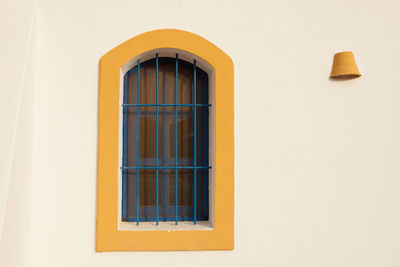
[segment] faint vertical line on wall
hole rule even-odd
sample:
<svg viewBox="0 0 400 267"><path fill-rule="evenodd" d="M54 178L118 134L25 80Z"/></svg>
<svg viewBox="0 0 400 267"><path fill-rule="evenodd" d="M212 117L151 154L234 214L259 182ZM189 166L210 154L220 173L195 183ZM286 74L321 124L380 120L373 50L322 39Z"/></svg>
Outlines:
<svg viewBox="0 0 400 267"><path fill-rule="evenodd" d="M36 26L36 21L37 13L36 8L33 8L31 21L27 40L27 44L25 48L21 74L21 82L19 86L18 101L16 106L15 123L12 131L13 131L12 137L10 141L11 145L9 152L9 158L10 160L6 167L4 181L1 185L4 185L4 191L0 190L4 194L0 194L0 241L1 241L3 230L3 228L9 195L9 186L11 178L12 172L13 161L15 160L15 149L16 145L17 133L19 125L19 120L22 107L23 92L25 86L28 69L30 67L29 62L29 56L35 44Z"/></svg>

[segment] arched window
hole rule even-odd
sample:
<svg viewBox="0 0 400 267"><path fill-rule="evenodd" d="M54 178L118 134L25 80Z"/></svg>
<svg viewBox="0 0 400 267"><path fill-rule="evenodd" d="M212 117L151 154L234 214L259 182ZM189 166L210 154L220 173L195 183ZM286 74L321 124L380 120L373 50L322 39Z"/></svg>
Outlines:
<svg viewBox="0 0 400 267"><path fill-rule="evenodd" d="M209 216L209 170L213 167L209 165L209 111L208 74L196 66L195 60L191 63L180 59L177 53L175 58L167 57L159 57L157 52L153 58L142 62L138 59L137 64L124 75L123 100L123 118L122 197L122 221L140 223L138 222L153 221L158 225L159 221L187 221L207 221Z"/></svg>
<svg viewBox="0 0 400 267"><path fill-rule="evenodd" d="M229 56L209 41L195 34L181 30L165 29L152 31L136 36L111 50L102 57L100 63L99 98L97 241L96 251L192 250L233 249L234 243L234 74L233 63Z"/></svg>

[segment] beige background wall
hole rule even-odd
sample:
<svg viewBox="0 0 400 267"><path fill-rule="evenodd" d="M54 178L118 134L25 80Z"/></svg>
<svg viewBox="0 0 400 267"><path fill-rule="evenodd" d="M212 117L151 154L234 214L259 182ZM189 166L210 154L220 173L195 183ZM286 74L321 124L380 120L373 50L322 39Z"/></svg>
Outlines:
<svg viewBox="0 0 400 267"><path fill-rule="evenodd" d="M35 74L33 132L33 175L30 201L31 209L22 207L20 211L29 215L30 239L22 253L30 253L29 266L224 266L292 266L301 267L340 266L345 267L400 266L400 167L400 89L400 15L400 2L395 0L373 1L350 0L326 1L315 0L251 1L181 1L132 1L78 0L62 1L38 0L36 22ZM99 58L109 50L135 35L158 28L174 28L187 30L205 37L229 54L235 63L236 205L236 247L234 251L188 252L167 252L95 253L98 69ZM359 79L343 82L332 81L328 79L334 52L353 50L363 76Z"/></svg>
<svg viewBox="0 0 400 267"><path fill-rule="evenodd" d="M32 165L34 86L35 72L35 28L35 18L36 8L33 0L18 0L14 1L0 1L0 79L1 83L0 90L0 225L0 267L28 266L29 262L30 240L30 216Z"/></svg>

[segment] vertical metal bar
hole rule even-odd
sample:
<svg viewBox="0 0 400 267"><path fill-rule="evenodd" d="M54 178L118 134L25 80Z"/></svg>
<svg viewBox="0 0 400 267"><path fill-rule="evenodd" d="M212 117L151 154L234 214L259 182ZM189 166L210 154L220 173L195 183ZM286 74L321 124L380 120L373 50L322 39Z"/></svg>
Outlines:
<svg viewBox="0 0 400 267"><path fill-rule="evenodd" d="M128 114L127 112L129 108L127 106L123 106L123 156L122 163L123 167L127 167L127 150L128 141L127 143L128 129ZM123 168L122 173L122 216L123 218L127 218L127 176L128 170ZM124 75L124 87L123 104L127 104L128 102L128 92L129 94L128 87L129 89L128 84L129 79L128 75Z"/></svg>
<svg viewBox="0 0 400 267"><path fill-rule="evenodd" d="M177 128L178 119L177 121L178 115L178 105L177 107L178 101L178 54L176 54L175 71L175 122L175 224L178 225L178 167L178 126Z"/></svg>
<svg viewBox="0 0 400 267"><path fill-rule="evenodd" d="M194 66L193 64L194 72L194 224L196 224L196 215L197 209L196 211L197 201L196 196L197 190L196 186L197 182L197 157L196 159L197 153L197 148L196 150L197 144L196 146L197 140L197 131L196 127L197 121L196 122L197 113L196 115L197 110L196 103L197 105L196 79L196 60L194 60Z"/></svg>
<svg viewBox="0 0 400 267"><path fill-rule="evenodd" d="M137 85L137 105L138 103L137 112L137 167L140 167L140 60L138 60L138 64ZM137 168L137 213L136 211L137 216L136 221L137 225L139 225L139 212L140 208L139 204L140 194L140 179L140 168Z"/></svg>
<svg viewBox="0 0 400 267"><path fill-rule="evenodd" d="M158 52L156 55L156 195L157 193L156 200L156 205L157 203L156 212L156 225L159 225L159 160L158 156L159 152L159 106L158 108L159 100L159 80L158 59Z"/></svg>

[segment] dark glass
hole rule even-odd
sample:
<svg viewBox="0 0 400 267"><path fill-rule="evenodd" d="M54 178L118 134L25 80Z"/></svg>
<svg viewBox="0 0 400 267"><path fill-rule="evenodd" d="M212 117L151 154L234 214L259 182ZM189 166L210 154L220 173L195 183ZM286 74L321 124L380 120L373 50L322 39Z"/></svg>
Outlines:
<svg viewBox="0 0 400 267"><path fill-rule="evenodd" d="M158 106L159 115L158 122L159 136L156 135L157 121L157 108L153 106L131 107L123 114L127 117L128 131L127 150L128 166L137 166L137 129L138 109L140 109L140 161L139 166L153 168L155 169L140 169L139 174L139 213L141 220L153 220L156 215L157 196L156 177L156 145L158 137L158 163L160 168L158 172L159 182L159 220L170 220L175 218L175 182L176 176L175 168L161 168L165 167L175 167L176 162L175 153L175 126L177 126L177 160L178 166L194 166L194 107L177 106L177 125L175 125L175 106ZM194 169L179 169L177 178L178 206L178 216L192 217L194 208ZM175 59L159 58L159 104L175 104ZM197 107L196 118L197 116L196 133L197 138L196 157L198 166L208 166L208 140L209 128L208 123L209 107ZM140 104L156 104L156 70L155 59L141 63L140 76ZM193 65L187 62L179 61L178 82L178 104L194 104ZM208 189L209 169L198 169L196 188L197 217L204 220L208 220ZM136 219L137 207L137 169L131 169L128 173L127 217ZM208 78L206 73L197 67L196 95L198 104L208 104ZM128 104L137 104L137 69L134 68L128 79Z"/></svg>

